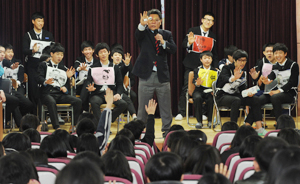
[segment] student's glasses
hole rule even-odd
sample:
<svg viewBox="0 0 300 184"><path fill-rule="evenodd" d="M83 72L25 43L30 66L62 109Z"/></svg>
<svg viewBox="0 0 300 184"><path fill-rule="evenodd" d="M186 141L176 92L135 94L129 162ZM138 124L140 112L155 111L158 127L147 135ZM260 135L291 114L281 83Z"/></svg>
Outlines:
<svg viewBox="0 0 300 184"><path fill-rule="evenodd" d="M209 22L212 22L213 24L214 20L213 19L203 18L205 20Z"/></svg>

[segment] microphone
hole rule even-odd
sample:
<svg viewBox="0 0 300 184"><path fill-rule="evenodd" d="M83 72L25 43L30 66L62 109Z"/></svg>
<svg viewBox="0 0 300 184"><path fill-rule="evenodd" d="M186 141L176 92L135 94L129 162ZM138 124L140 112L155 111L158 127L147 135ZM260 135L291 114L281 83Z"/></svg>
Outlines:
<svg viewBox="0 0 300 184"><path fill-rule="evenodd" d="M154 31L155 37L158 33L158 29L155 29Z"/></svg>

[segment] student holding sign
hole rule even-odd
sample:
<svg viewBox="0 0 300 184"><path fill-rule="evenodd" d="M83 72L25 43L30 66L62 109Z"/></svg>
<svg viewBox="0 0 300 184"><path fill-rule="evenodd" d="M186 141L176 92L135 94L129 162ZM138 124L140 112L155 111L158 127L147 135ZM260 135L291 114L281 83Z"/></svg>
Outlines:
<svg viewBox="0 0 300 184"><path fill-rule="evenodd" d="M127 103L120 97L123 92L123 85L122 76L118 66L115 65L111 62L109 62L110 48L106 43L98 43L95 48L96 55L101 61L93 64L88 72L87 84L88 84L87 90L90 92L90 97L89 101L91 105L94 116L99 121L101 115L100 106L105 103L105 94L108 87L114 92L114 100L113 104L116 106L112 112L112 122L114 122L119 115L127 108Z"/></svg>
<svg viewBox="0 0 300 184"><path fill-rule="evenodd" d="M38 68L38 82L41 86L41 100L42 104L46 105L48 109L53 129L59 128L59 122L58 117L57 108L56 104L70 104L73 106L74 114L74 123L76 124L79 116L81 112L81 108L82 104L80 99L70 95L70 83L69 79L75 74L75 69L71 68L69 69L61 62L64 56L65 50L60 43L56 43L51 46L50 50L51 58L48 62L45 61L41 63Z"/></svg>
<svg viewBox="0 0 300 184"><path fill-rule="evenodd" d="M193 83L194 83L196 87L193 93L193 98L195 110L196 118L198 123L196 124L196 128L202 128L203 125L202 120L202 107L203 101L205 101L207 105L208 109L207 108L208 114L208 126L211 127L212 116L213 108L213 102L212 89L212 84L216 79L217 81L217 70L212 66L211 65L213 56L211 52L207 51L200 53L200 58L202 65L195 69L194 72L194 79Z"/></svg>
<svg viewBox="0 0 300 184"><path fill-rule="evenodd" d="M43 29L44 23L44 16L41 12L37 12L32 15L32 23L34 27L33 29L26 33L25 34L23 38L23 52L25 56L25 61L27 61L27 65L26 72L28 75L29 94L29 98L32 102L33 103L35 108L34 113L36 113L37 106L39 97L39 95L38 90L39 92L37 80L38 74L37 72L39 64L39 59L42 53L42 51L45 47L50 45L54 40L52 33L48 31Z"/></svg>
<svg viewBox="0 0 300 184"><path fill-rule="evenodd" d="M201 65L201 61L199 59L200 53L205 52L203 51L208 51L212 52L213 56L212 66L216 68L218 67L218 57L216 43L216 36L210 29L214 24L215 17L212 12L208 12L203 15L202 21L201 19L202 25L188 29L188 33L183 41L182 46L187 50L187 54L184 60L183 59L183 64L185 68L184 78L184 82L181 93L179 98L178 107L178 114L175 118L175 120L182 120L183 116L185 116L186 112L186 94L188 86L188 78L189 72L193 70Z"/></svg>

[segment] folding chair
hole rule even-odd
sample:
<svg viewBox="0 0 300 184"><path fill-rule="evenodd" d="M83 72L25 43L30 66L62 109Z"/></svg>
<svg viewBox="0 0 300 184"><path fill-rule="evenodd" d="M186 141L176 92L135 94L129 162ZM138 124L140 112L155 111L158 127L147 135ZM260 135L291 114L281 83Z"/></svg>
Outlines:
<svg viewBox="0 0 300 184"><path fill-rule="evenodd" d="M255 172L254 167L249 167L245 169L244 169L241 174L239 178L239 180L244 180L248 178L254 174Z"/></svg>
<svg viewBox="0 0 300 184"><path fill-rule="evenodd" d="M32 142L31 143L31 148L34 149L40 149L40 143Z"/></svg>
<svg viewBox="0 0 300 184"><path fill-rule="evenodd" d="M72 159L76 156L76 153L74 153L68 152L67 154L67 158Z"/></svg>
<svg viewBox="0 0 300 184"><path fill-rule="evenodd" d="M162 151L167 151L167 142L170 135L170 134L174 132L175 131L172 131L168 133L165 139L163 144Z"/></svg>
<svg viewBox="0 0 300 184"><path fill-rule="evenodd" d="M136 158L130 157L126 157L126 158L128 161L130 168L134 170L138 173L141 178L143 178L143 183L141 184L147 183L147 179L144 171L144 166L141 161Z"/></svg>
<svg viewBox="0 0 300 184"><path fill-rule="evenodd" d="M233 153L235 154L231 154L227 159L225 165L229 168L227 169L231 171L233 167L233 166L236 162L237 161L240 159L241 159L239 155L239 153Z"/></svg>
<svg viewBox="0 0 300 184"><path fill-rule="evenodd" d="M129 180L122 178L111 176L105 176L104 178L105 182L103 183L108 184L109 182L110 181L116 181L116 184L132 184Z"/></svg>
<svg viewBox="0 0 300 184"><path fill-rule="evenodd" d="M41 143L43 139L47 136L53 134L49 132L39 132L41 137Z"/></svg>
<svg viewBox="0 0 300 184"><path fill-rule="evenodd" d="M138 171L136 171L132 169L131 168L131 172L133 177L133 182L131 183L136 184L142 184L143 182L142 176L141 178L140 175L136 172Z"/></svg>
<svg viewBox="0 0 300 184"><path fill-rule="evenodd" d="M58 173L59 172L55 169L42 167L36 167L38 176L39 178L40 183L43 184L55 184L56 176Z"/></svg>
<svg viewBox="0 0 300 184"><path fill-rule="evenodd" d="M24 78L23 83L25 83L26 92L25 93L26 98L28 98L28 76L25 72L24 74Z"/></svg>
<svg viewBox="0 0 300 184"><path fill-rule="evenodd" d="M219 150L220 154L221 154L229 148L230 148L231 143L225 143L221 145L218 150Z"/></svg>
<svg viewBox="0 0 300 184"><path fill-rule="evenodd" d="M253 162L255 158L254 157L250 157L248 158L244 158L240 159L237 161L236 162L233 166L232 170L230 172L230 181L233 183L238 180L243 170L249 167L253 167Z"/></svg>
<svg viewBox="0 0 300 184"><path fill-rule="evenodd" d="M145 149L150 155L151 156L155 155L154 154L153 151L150 146L149 144L142 142L135 142L135 147L140 147Z"/></svg>
<svg viewBox="0 0 300 184"><path fill-rule="evenodd" d="M135 153L141 154L142 155L146 157L148 161L149 158L150 160L151 155L148 153L146 149L139 147L134 146L134 149Z"/></svg>
<svg viewBox="0 0 300 184"><path fill-rule="evenodd" d="M279 129L277 130L272 130L266 133L264 137L277 137L278 133L280 130Z"/></svg>
<svg viewBox="0 0 300 184"><path fill-rule="evenodd" d="M216 147L218 150L222 144L227 143L231 143L231 140L232 142L234 136L235 136L236 131L234 130L230 130L232 131L223 131L216 134L213 141L212 146Z"/></svg>
<svg viewBox="0 0 300 184"><path fill-rule="evenodd" d="M193 174L184 174L183 176L183 180L181 182L184 184L194 184L198 183L198 181L202 176L203 175Z"/></svg>
<svg viewBox="0 0 300 184"><path fill-rule="evenodd" d="M143 155L141 154L135 153L137 154L135 154L137 159L138 159L145 165L146 164L148 159Z"/></svg>
<svg viewBox="0 0 300 184"><path fill-rule="evenodd" d="M63 169L70 161L70 159L64 158L48 158L48 164L53 166L59 170L59 171Z"/></svg>

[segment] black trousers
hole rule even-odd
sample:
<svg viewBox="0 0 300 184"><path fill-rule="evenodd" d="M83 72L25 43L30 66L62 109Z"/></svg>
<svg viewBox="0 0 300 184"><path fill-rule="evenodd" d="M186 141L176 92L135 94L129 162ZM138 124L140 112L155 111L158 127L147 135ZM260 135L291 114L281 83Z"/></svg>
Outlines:
<svg viewBox="0 0 300 184"><path fill-rule="evenodd" d="M189 72L192 71L193 71L193 69L187 68L185 68L184 79L184 81L180 95L178 103L178 113L182 115L183 116L187 115L186 114L186 94L188 87L188 82Z"/></svg>
<svg viewBox="0 0 300 184"><path fill-rule="evenodd" d="M38 86L38 84L36 80L38 76L37 69L39 68L35 67L37 68L30 66L27 67L28 81L28 94L29 98L33 105L33 113L36 115L38 115L37 111L39 102L40 94L39 92L40 90Z"/></svg>
<svg viewBox="0 0 300 184"><path fill-rule="evenodd" d="M42 103L43 104L47 106L51 121L53 128L55 129L59 128L59 124L58 117L57 108L56 104L70 104L73 106L74 116L74 123L76 126L78 118L81 112L82 103L80 98L77 98L73 96L66 94L61 94L63 93L59 94L52 94L42 95L41 99Z"/></svg>
<svg viewBox="0 0 300 184"><path fill-rule="evenodd" d="M202 123L203 102L205 101L207 105L207 117L209 122L213 121L212 120L213 106L213 95L212 97L211 93L203 93L198 91L194 91L193 96L193 104L195 108L195 111L197 122L201 122Z"/></svg>
<svg viewBox="0 0 300 184"><path fill-rule="evenodd" d="M20 112L18 107L19 105L19 101L17 97L9 94L7 93L5 93L6 100L5 104L6 102L6 120L5 124L6 123L11 119L10 116L11 118L11 113L13 113L13 116L15 121L18 126L20 125L20 121L22 117L21 113Z"/></svg>
<svg viewBox="0 0 300 184"><path fill-rule="evenodd" d="M129 111L130 115L136 114L136 111L132 101L131 98L130 98L125 94L123 92L122 97L122 98L127 104L127 110Z"/></svg>

